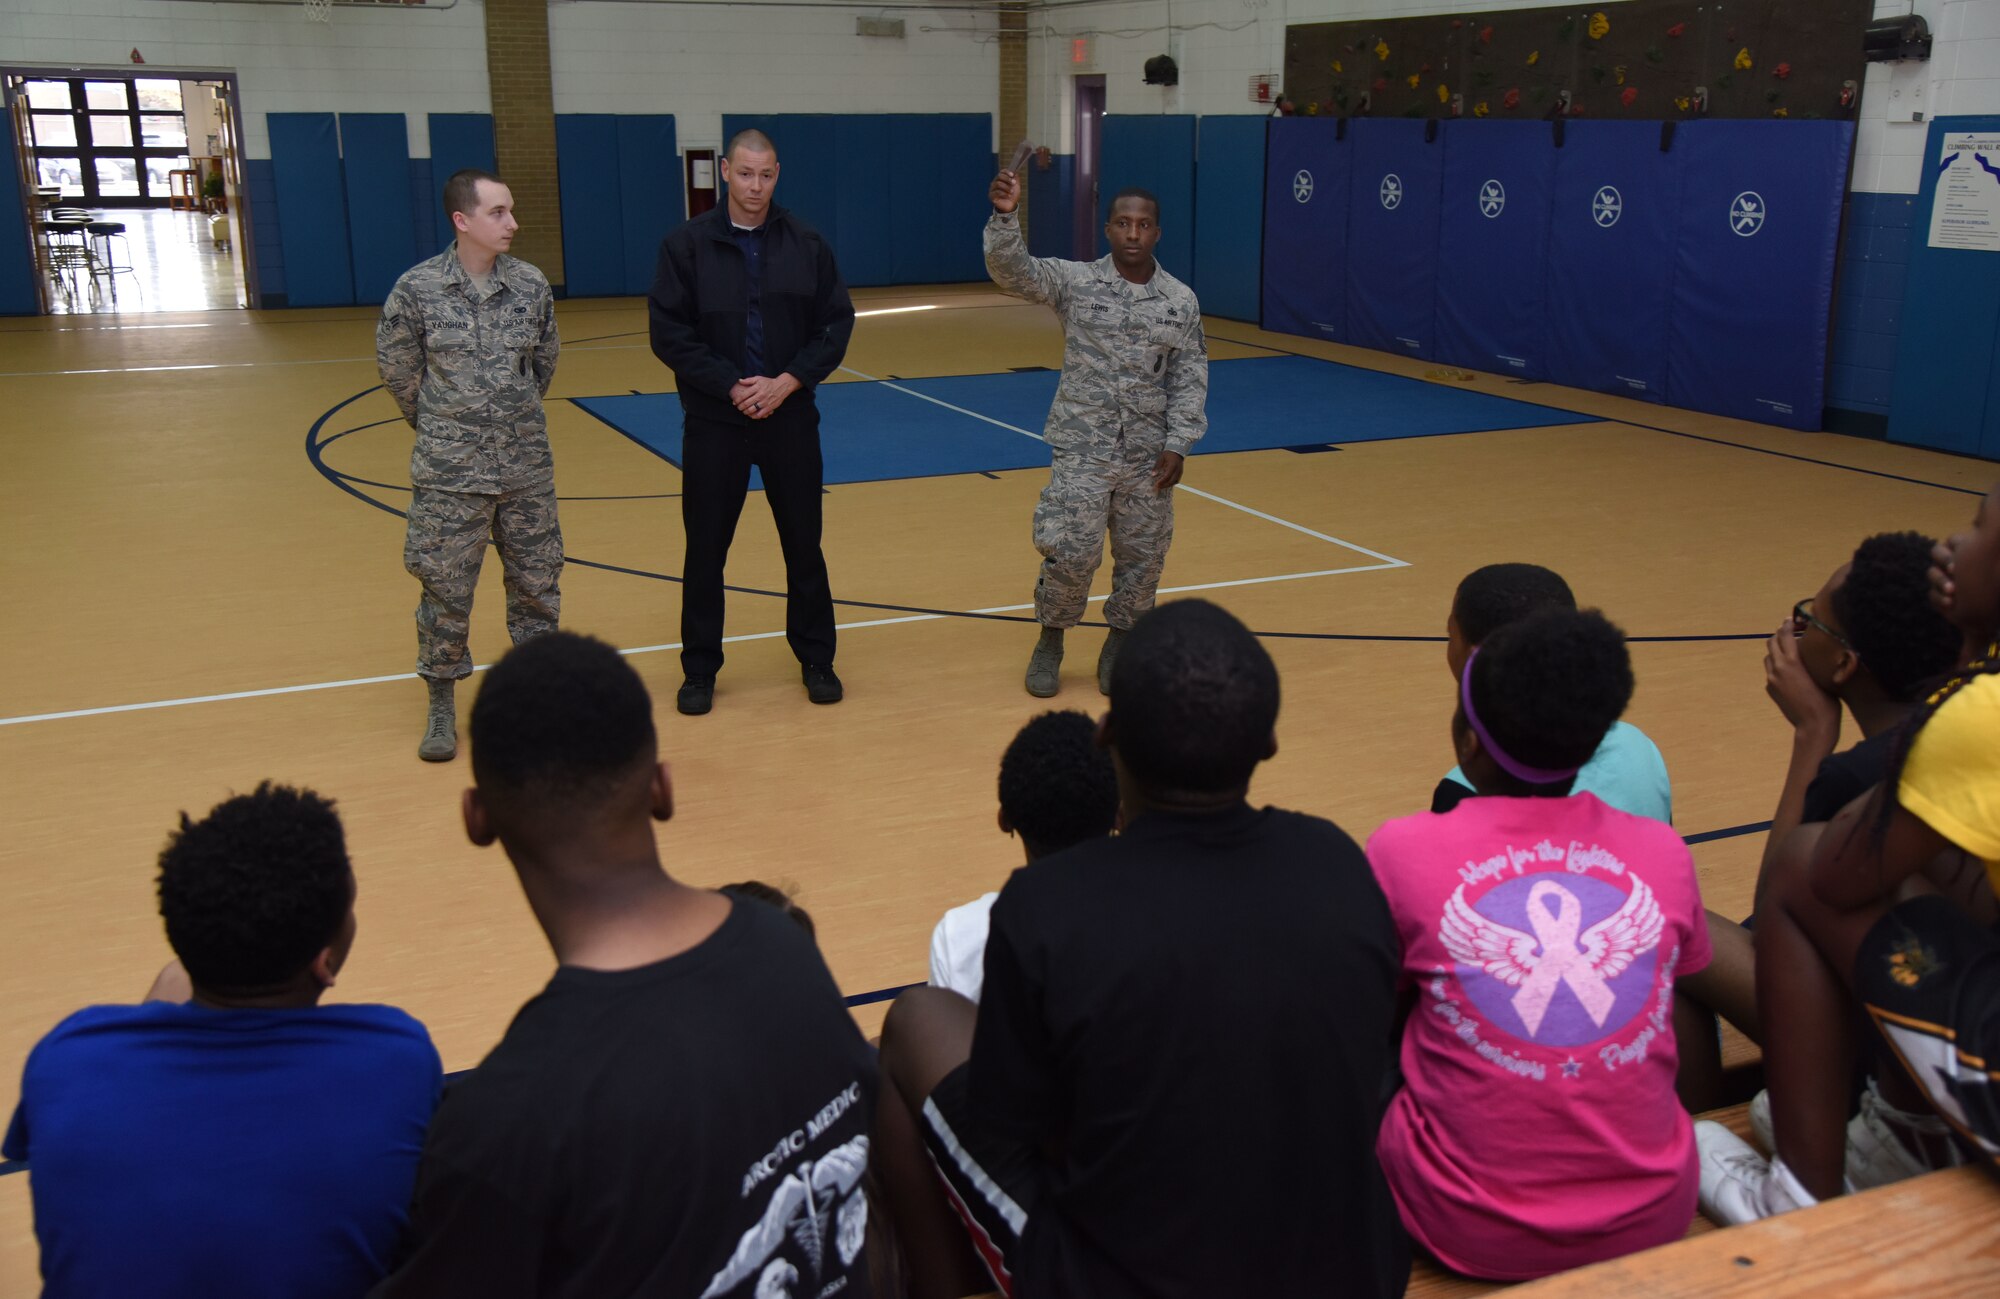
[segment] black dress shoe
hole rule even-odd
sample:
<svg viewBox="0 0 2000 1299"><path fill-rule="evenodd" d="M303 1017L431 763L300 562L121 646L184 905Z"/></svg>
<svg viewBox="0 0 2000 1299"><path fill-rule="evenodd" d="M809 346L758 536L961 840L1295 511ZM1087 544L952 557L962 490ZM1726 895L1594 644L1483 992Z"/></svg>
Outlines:
<svg viewBox="0 0 2000 1299"><path fill-rule="evenodd" d="M815 704L830 704L840 702L844 696L843 685L830 665L805 665L802 669L802 676L810 701Z"/></svg>
<svg viewBox="0 0 2000 1299"><path fill-rule="evenodd" d="M701 715L709 713L713 704L715 681L713 677L691 677L686 678L676 694L676 707L680 713L686 715Z"/></svg>

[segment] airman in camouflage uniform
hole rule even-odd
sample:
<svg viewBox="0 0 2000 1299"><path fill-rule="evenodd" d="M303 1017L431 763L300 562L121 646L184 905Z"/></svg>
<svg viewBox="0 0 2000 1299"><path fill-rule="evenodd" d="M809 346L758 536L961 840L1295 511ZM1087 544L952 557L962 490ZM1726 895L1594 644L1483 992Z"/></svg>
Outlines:
<svg viewBox="0 0 2000 1299"><path fill-rule="evenodd" d="M995 210L984 231L986 266L1000 287L1053 308L1064 323L1065 351L1060 384L1045 425L1044 437L1053 450L1052 476L1038 503L1032 530L1043 559L1034 602L1042 632L1025 677L1028 692L1042 698L1057 694L1064 631L1081 620L1109 527L1114 585L1103 612L1111 628L1098 662L1099 688L1108 694L1111 670L1124 634L1153 604L1173 530L1172 488L1180 480L1183 458L1206 430L1207 354L1198 302L1193 291L1158 265L1152 254L1159 237L1158 199L1143 191L1126 191L1114 198L1106 231L1113 252L1093 263L1031 257L1022 238L1018 217L1019 177L1003 169L989 190Z"/></svg>
<svg viewBox="0 0 2000 1299"><path fill-rule="evenodd" d="M452 247L404 273L386 300L377 336L377 361L384 384L417 434L411 464L412 495L404 557L406 569L423 584L417 612L418 673L428 681L431 702L419 757L448 761L456 752L453 687L472 670L466 642L473 596L489 538L499 552L505 578L508 633L517 644L558 625L563 550L542 398L555 372L559 346L551 289L538 268L503 253L516 227L506 186L480 172L453 202L462 172L445 189L459 236Z"/></svg>

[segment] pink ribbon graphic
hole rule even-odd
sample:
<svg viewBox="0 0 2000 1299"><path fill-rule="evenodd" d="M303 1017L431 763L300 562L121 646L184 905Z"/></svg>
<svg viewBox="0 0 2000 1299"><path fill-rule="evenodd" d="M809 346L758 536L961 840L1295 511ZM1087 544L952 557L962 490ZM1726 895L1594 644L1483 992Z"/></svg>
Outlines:
<svg viewBox="0 0 2000 1299"><path fill-rule="evenodd" d="M1581 903L1566 887L1549 880L1539 880L1531 887L1525 912L1542 952L1511 1002L1531 1037L1536 1035L1559 983L1566 983L1601 1029L1617 997L1577 944L1582 915ZM1544 904L1545 897L1559 900L1553 916Z"/></svg>

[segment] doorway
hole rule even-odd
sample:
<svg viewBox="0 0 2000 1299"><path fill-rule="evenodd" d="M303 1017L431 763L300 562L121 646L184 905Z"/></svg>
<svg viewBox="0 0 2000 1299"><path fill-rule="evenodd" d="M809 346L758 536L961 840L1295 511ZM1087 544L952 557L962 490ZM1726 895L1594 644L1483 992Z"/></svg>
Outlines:
<svg viewBox="0 0 2000 1299"><path fill-rule="evenodd" d="M157 69L1 68L43 314L89 314L229 309L247 306L252 296L235 79L232 73Z"/></svg>
<svg viewBox="0 0 2000 1299"><path fill-rule="evenodd" d="M1105 77L1101 73L1074 77L1074 130L1076 158L1072 244L1072 255L1079 260L1095 260L1097 254L1099 218L1098 205L1102 121L1106 102Z"/></svg>

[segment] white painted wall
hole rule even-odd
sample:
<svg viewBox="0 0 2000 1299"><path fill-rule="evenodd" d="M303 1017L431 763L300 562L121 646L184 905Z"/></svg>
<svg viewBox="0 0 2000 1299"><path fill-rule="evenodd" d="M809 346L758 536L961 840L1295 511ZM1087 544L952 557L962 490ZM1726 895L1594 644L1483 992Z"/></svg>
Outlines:
<svg viewBox="0 0 2000 1299"><path fill-rule="evenodd" d="M556 112L673 113L682 145L720 145L722 115L758 113L998 113L997 22L991 14L954 9L873 10L859 6L820 9L768 6L749 0L728 6L564 0L550 8L554 98ZM856 16L876 14L905 21L903 39L857 36ZM884 165L921 166L921 160L883 160Z"/></svg>
<svg viewBox="0 0 2000 1299"><path fill-rule="evenodd" d="M411 154L428 156L427 115L432 112L489 112L482 6L475 0L460 0L454 7L336 8L327 26L307 23L299 4L200 3L193 0L0 0L0 62L129 67L130 50L140 49L152 74L165 75L176 69L234 70L240 78L246 157L269 158L265 113L292 111L404 111L409 115Z"/></svg>
<svg viewBox="0 0 2000 1299"><path fill-rule="evenodd" d="M1248 100L1248 78L1257 73L1283 74L1286 25L1374 17L1397 17L1533 7L1582 9L1578 2L1529 6L1517 0L1461 0L1449 4L1420 0L1171 0L1134 0L1053 10L1031 16L1030 135L1062 152L1072 152L1070 37L1094 32L1095 61L1090 70L1106 74L1107 112L1225 114L1261 112ZM1889 120L1919 110L1930 116L2000 112L2000 0L1914 0L1914 8L1929 21L1936 42L1929 62L1869 65L1857 120L1857 150L1853 188L1862 192L1916 193L1927 126ZM1182 85L1172 89L1144 85L1141 77L1145 59L1171 51L1180 65ZM1874 7L1878 18L1911 13L1913 0L1886 0Z"/></svg>
<svg viewBox="0 0 2000 1299"><path fill-rule="evenodd" d="M998 112L998 65L993 15L956 9L906 9L890 13L905 20L904 40L857 36L855 16L879 12L863 7L759 10L759 0L724 6L606 0L555 0L549 9L556 112L673 113L683 142L718 143L724 112ZM264 114L281 111L403 111L408 113L412 156L428 156L427 114L490 111L482 0L377 9L337 5L325 26L307 23L300 3L221 3L192 0L0 0L0 62L125 66L136 46L156 73L189 68L235 70L241 85L248 157L270 156Z"/></svg>

